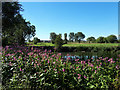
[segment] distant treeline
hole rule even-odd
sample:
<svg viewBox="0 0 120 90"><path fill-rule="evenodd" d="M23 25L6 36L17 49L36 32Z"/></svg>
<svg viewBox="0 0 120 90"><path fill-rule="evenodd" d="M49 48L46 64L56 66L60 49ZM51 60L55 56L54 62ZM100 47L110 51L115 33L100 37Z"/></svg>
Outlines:
<svg viewBox="0 0 120 90"><path fill-rule="evenodd" d="M64 33L64 41L65 43L69 42L73 42L86 43L84 42L91 43L119 43L119 41L115 35L110 35L106 37L103 37L101 36L96 39L94 38L96 37L90 36L92 37L88 37L86 41L82 39L86 38L85 37L85 36L86 35L81 32L73 33L75 32L70 32L69 35L69 39L67 39L67 33ZM54 43L57 35L55 32L51 32L50 35L51 42ZM62 34L58 34L61 36L62 38Z"/></svg>

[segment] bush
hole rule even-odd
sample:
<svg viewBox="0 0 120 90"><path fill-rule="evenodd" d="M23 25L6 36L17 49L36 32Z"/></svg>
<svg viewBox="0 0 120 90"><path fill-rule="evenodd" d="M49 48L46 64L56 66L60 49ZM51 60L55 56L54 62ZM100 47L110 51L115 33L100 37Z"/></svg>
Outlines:
<svg viewBox="0 0 120 90"><path fill-rule="evenodd" d="M38 43L38 38L36 36L33 41L35 45L36 44Z"/></svg>
<svg viewBox="0 0 120 90"><path fill-rule="evenodd" d="M63 43L63 41L60 36L61 35L57 35L56 39L55 40L55 49L56 47L57 51L60 51L62 47Z"/></svg>

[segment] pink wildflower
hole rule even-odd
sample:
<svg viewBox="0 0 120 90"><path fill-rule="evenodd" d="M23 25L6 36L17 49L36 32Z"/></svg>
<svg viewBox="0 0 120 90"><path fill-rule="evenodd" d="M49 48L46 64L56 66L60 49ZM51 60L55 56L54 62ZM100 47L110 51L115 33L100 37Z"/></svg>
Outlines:
<svg viewBox="0 0 120 90"><path fill-rule="evenodd" d="M63 72L65 72L65 69L63 69Z"/></svg>
<svg viewBox="0 0 120 90"><path fill-rule="evenodd" d="M81 77L81 74L76 74L80 77Z"/></svg>
<svg viewBox="0 0 120 90"><path fill-rule="evenodd" d="M20 67L20 71L23 71L21 69Z"/></svg>
<svg viewBox="0 0 120 90"><path fill-rule="evenodd" d="M61 56L61 53L56 54L59 56Z"/></svg>
<svg viewBox="0 0 120 90"><path fill-rule="evenodd" d="M119 69L120 68L118 64L116 67L116 69Z"/></svg>
<svg viewBox="0 0 120 90"><path fill-rule="evenodd" d="M96 71L95 69L95 73L98 73Z"/></svg>
<svg viewBox="0 0 120 90"><path fill-rule="evenodd" d="M80 77L77 78L80 79Z"/></svg>
<svg viewBox="0 0 120 90"><path fill-rule="evenodd" d="M84 74L84 78L87 79L87 78Z"/></svg>
<svg viewBox="0 0 120 90"><path fill-rule="evenodd" d="M49 64L49 59L48 62Z"/></svg>
<svg viewBox="0 0 120 90"><path fill-rule="evenodd" d="M55 64L55 62L52 63Z"/></svg>

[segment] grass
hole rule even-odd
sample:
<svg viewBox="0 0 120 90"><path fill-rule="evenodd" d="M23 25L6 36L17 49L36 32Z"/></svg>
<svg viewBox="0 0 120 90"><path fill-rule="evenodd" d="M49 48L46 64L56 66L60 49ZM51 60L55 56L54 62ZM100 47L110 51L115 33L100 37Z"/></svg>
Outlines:
<svg viewBox="0 0 120 90"><path fill-rule="evenodd" d="M102 46L107 47L119 46L118 45L118 43L67 43L69 44L65 44L62 46L75 47L84 46L89 47L93 47L91 46L98 47L104 47Z"/></svg>
<svg viewBox="0 0 120 90"><path fill-rule="evenodd" d="M54 44L50 43L46 43L43 42L35 44L31 43L28 44L32 44L29 46L54 46Z"/></svg>
<svg viewBox="0 0 120 90"><path fill-rule="evenodd" d="M104 47L102 46L106 47L110 47L119 46L119 44L117 43L67 43L69 44L64 44L63 47L67 47L65 46L70 47L77 47L81 46L92 47ZM29 46L54 46L54 44L50 43L46 43L42 42L40 43L35 44L31 43L27 43L32 45Z"/></svg>

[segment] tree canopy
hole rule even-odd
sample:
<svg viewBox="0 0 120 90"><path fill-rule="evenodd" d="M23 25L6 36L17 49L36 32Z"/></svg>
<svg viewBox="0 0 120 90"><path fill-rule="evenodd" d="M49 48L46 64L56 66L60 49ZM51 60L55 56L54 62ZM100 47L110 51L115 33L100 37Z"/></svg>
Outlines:
<svg viewBox="0 0 120 90"><path fill-rule="evenodd" d="M93 36L89 37L88 36L87 40L90 44L90 42L94 43L96 41L95 37L91 37Z"/></svg>
<svg viewBox="0 0 120 90"><path fill-rule="evenodd" d="M8 44L15 44L13 43L24 44L25 42L25 40L29 40L30 38L35 36L35 26L33 25L31 25L31 23L25 20L20 13L20 11L23 11L21 3L20 5L19 2L2 2L2 32L3 30L2 35L2 40L3 44L2 42L3 46L4 46Z"/></svg>
<svg viewBox="0 0 120 90"><path fill-rule="evenodd" d="M50 36L51 41L54 45L56 37L57 36L55 32L51 32L50 35Z"/></svg>
<svg viewBox="0 0 120 90"><path fill-rule="evenodd" d="M117 42L117 37L114 35L110 35L106 38L109 43L112 43Z"/></svg>

